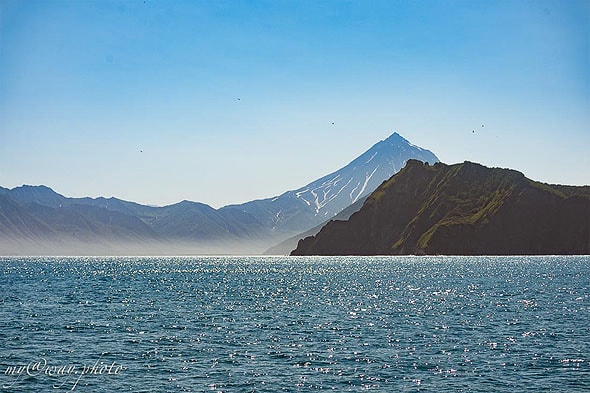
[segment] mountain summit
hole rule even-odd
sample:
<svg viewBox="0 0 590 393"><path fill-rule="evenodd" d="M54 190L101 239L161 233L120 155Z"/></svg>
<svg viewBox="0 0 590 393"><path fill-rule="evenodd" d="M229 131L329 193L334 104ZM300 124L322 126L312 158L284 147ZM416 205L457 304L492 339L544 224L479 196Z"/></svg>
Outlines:
<svg viewBox="0 0 590 393"><path fill-rule="evenodd" d="M384 140L380 141L344 167L338 170L295 190L289 191L277 197L254 201L234 206L265 220L267 225L271 226L275 231L294 232L307 230L333 217L347 207L370 194L383 182L402 169L410 158L433 164L440 160L430 151L413 145L396 132Z"/></svg>
<svg viewBox="0 0 590 393"><path fill-rule="evenodd" d="M396 132L388 138L379 142L346 166L293 192L297 198L303 201L314 210L316 214L324 219L329 218L373 191L384 181L400 170L405 164L408 159L416 159L433 164L440 160L431 152L411 144Z"/></svg>

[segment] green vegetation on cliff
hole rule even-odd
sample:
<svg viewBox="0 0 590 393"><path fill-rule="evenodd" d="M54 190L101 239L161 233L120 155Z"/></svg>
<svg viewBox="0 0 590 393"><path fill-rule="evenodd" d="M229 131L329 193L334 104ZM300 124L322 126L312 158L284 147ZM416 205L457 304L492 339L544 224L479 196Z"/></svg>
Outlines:
<svg viewBox="0 0 590 393"><path fill-rule="evenodd" d="M415 254L478 255L539 254L590 254L590 186L579 187L544 184L527 179L522 173L510 169L489 168L470 162L453 165L438 163L432 166L410 159L403 169L380 186L367 200L361 209L347 221L332 221L316 235L302 240L291 255L400 255Z"/></svg>

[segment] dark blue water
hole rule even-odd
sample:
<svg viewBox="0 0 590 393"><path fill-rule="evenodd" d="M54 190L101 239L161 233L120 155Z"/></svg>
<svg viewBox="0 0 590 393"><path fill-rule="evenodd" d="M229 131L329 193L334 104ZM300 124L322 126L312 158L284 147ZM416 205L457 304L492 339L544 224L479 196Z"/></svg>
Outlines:
<svg viewBox="0 0 590 393"><path fill-rule="evenodd" d="M322 390L400 392L523 392L527 391L590 392L590 257L546 257L268 258L0 258L0 387L7 392L73 391L86 392L302 392Z"/></svg>

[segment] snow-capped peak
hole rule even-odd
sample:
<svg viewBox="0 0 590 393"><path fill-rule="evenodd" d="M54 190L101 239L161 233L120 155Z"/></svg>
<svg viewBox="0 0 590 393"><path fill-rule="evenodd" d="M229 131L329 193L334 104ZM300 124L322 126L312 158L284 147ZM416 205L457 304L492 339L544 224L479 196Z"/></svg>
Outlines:
<svg viewBox="0 0 590 393"><path fill-rule="evenodd" d="M412 144L396 132L387 138L377 143L346 166L307 185L289 193L302 201L314 210L315 215L328 218L336 214L351 204L375 190L381 183L403 168L407 160L413 158L433 164L439 160L433 153Z"/></svg>

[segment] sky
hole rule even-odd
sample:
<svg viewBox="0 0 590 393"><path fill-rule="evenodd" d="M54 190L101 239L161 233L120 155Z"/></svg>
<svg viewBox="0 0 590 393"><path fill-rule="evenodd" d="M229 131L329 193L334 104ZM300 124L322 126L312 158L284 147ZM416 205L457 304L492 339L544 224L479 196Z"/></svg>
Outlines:
<svg viewBox="0 0 590 393"><path fill-rule="evenodd" d="M431 150L445 163L472 161L489 166L517 169L532 179L550 183L590 185L590 3L586 0L524 1L292 1L282 0L256 1L23 1L0 1L0 186L10 188L26 184L43 184L66 196L116 197L145 204L166 205L189 199L216 207L274 196L300 187L347 164L376 143L396 131L415 145Z"/></svg>

